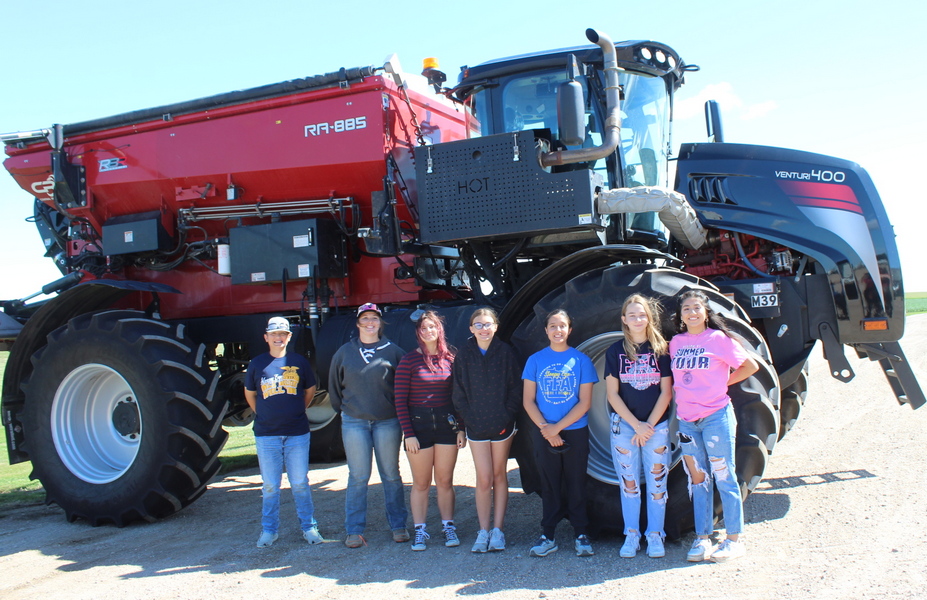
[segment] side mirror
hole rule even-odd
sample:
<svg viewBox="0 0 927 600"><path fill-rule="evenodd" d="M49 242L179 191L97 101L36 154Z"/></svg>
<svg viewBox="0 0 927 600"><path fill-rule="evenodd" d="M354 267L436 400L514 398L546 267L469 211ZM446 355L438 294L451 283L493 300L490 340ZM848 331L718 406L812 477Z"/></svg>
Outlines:
<svg viewBox="0 0 927 600"><path fill-rule="evenodd" d="M714 100L708 100L705 104L705 113L707 132L708 137L710 142L720 143L724 142L723 130L720 112L720 108L718 102Z"/></svg>
<svg viewBox="0 0 927 600"><path fill-rule="evenodd" d="M581 83L576 80L580 72L575 56L571 54L568 59L567 70L568 81L562 83L558 86L557 99L557 115L559 139L565 146L581 146L585 139L585 105Z"/></svg>

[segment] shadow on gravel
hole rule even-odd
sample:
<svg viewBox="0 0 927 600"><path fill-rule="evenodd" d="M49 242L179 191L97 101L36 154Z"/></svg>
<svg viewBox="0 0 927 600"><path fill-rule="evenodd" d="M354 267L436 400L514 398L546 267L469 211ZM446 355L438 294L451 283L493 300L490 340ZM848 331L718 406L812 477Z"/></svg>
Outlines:
<svg viewBox="0 0 927 600"><path fill-rule="evenodd" d="M310 476L320 531L331 542L309 547L301 537L290 491L282 494L280 539L270 548L254 547L260 531L260 476L256 469L231 473L213 483L204 496L178 514L152 524L137 523L121 529L111 526L92 527L85 522L67 523L58 507L31 507L15 511L2 520L0 555L15 563L20 560L38 561L45 569L71 573L105 568L106 576L126 580L142 580L152 590L160 577L182 574L205 573L244 580L256 577L281 578L303 575L329 579L335 586L400 581L410 589L451 588L463 596L515 589L543 590L590 585L640 574L684 567L687 545L668 541L666 559L649 559L644 548L634 560L617 557L623 537L606 535L593 539L596 556L585 558L575 557L572 529L565 520L557 530L558 552L542 559L526 555L539 534L540 497L511 490L506 524L507 548L504 552L474 554L469 551L477 530L473 487L457 485L457 523L462 545L453 549L444 547L433 496L430 504L429 527L432 537L425 552L411 552L409 544L394 544L385 519L381 485L370 485L366 547L350 550L343 545L344 465L313 465ZM26 571L5 575L24 584L41 573ZM513 488L518 485L516 472L510 474Z"/></svg>
<svg viewBox="0 0 927 600"><path fill-rule="evenodd" d="M747 523L759 523L785 518L791 506L791 500L787 494L777 493L773 490L791 489L796 487L830 483L847 482L876 477L873 473L863 469L858 470L838 471L816 474L765 479L760 482L754 492L750 495L745 503L745 515Z"/></svg>

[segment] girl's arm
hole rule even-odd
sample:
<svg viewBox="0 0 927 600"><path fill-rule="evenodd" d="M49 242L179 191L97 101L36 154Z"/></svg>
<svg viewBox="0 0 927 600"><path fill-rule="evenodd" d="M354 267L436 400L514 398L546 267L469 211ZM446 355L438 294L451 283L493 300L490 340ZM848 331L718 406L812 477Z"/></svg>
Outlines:
<svg viewBox="0 0 927 600"><path fill-rule="evenodd" d="M465 424L468 419L469 409L469 401L467 387L464 382L469 383L466 373L466 369L463 365L463 361L455 361L452 368L451 387L452 387L451 396L453 407Z"/></svg>
<svg viewBox="0 0 927 600"><path fill-rule="evenodd" d="M523 381L523 405L526 412L531 420L540 430L542 436L553 446L560 446L563 442L559 435L549 436L545 434L545 429L551 427L546 421L543 415L537 405L536 396L537 382L525 379Z"/></svg>
<svg viewBox="0 0 927 600"><path fill-rule="evenodd" d="M620 380L614 376L608 375L606 378L606 390L608 403L617 414L634 428L635 434L643 434L652 433L652 424L648 422L641 422L635 417L621 398L619 393L620 387Z"/></svg>
<svg viewBox="0 0 927 600"><path fill-rule="evenodd" d="M394 389L396 413L405 437L405 446L407 451L414 454L418 452L419 445L411 423L411 417L408 406L409 396L411 392L412 366L412 361L404 357L399 363L395 370Z"/></svg>
<svg viewBox="0 0 927 600"><path fill-rule="evenodd" d="M748 356L746 360L735 370L731 374L726 385L729 387L746 379L758 371L759 367L756 361L752 357Z"/></svg>

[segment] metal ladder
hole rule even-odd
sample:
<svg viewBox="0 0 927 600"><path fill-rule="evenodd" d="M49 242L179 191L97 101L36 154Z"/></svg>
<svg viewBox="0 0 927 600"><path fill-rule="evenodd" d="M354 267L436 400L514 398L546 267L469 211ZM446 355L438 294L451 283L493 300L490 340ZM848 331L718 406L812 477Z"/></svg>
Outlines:
<svg viewBox="0 0 927 600"><path fill-rule="evenodd" d="M925 404L925 396L901 347L898 342L881 342L873 343L852 344L859 357L879 362L894 393L900 404L908 404L915 409Z"/></svg>

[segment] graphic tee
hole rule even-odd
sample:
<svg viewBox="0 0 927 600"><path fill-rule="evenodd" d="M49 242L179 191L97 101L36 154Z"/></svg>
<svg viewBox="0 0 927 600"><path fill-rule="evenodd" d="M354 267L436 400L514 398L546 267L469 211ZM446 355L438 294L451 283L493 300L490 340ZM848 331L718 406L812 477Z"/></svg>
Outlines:
<svg viewBox="0 0 927 600"><path fill-rule="evenodd" d="M566 415L579 401L578 393L581 385L587 383L595 383L599 380L591 359L583 353L571 347L559 353L548 347L529 357L522 374L522 378L536 383L536 400L538 408L548 423L556 423ZM564 429L568 430L579 429L587 426L588 420L584 414L579 420Z"/></svg>
<svg viewBox="0 0 927 600"><path fill-rule="evenodd" d="M688 422L692 422L710 415L727 405L730 400L727 383L732 370L736 370L749 356L739 342L729 337L722 331L710 328L699 334L680 333L673 337L670 343L670 354L672 358L672 368L677 417Z"/></svg>
<svg viewBox="0 0 927 600"><path fill-rule="evenodd" d="M284 357L274 358L268 352L252 359L246 374L245 389L257 392L256 413L253 428L254 436L297 436L309 433L309 423L305 411L305 390L316 385L316 378L307 359L299 354L287 353Z"/></svg>
<svg viewBox="0 0 927 600"><path fill-rule="evenodd" d="M648 340L638 346L636 360L631 360L625 352L623 340L613 344L606 352L605 376L610 376L619 380L619 395L632 414L640 421L647 421L660 395L660 384L662 377L668 377L672 375L670 356L666 354L656 357ZM664 413L658 420L658 424L666 420L668 414ZM609 412L614 412L610 405Z"/></svg>

